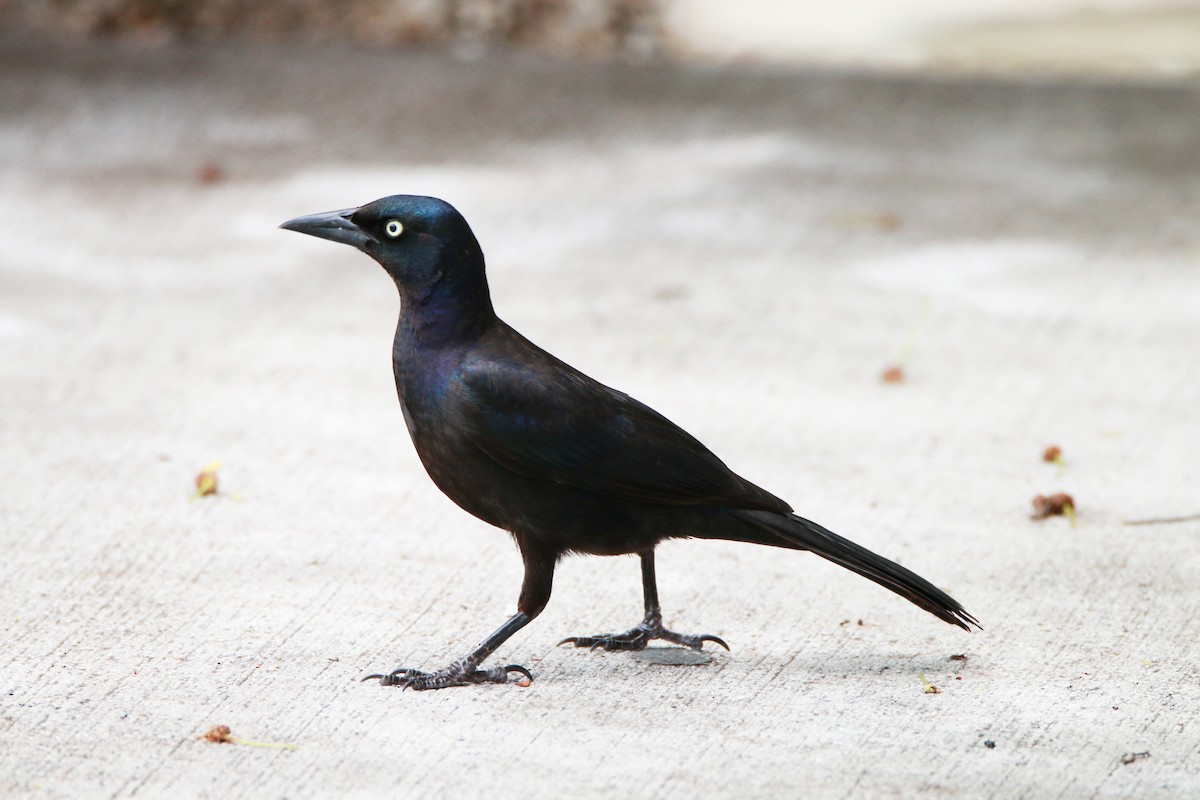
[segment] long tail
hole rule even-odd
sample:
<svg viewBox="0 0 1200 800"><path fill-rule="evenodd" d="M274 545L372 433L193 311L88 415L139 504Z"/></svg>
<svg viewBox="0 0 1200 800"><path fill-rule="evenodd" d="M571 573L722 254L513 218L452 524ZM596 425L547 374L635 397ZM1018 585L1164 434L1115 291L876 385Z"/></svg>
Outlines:
<svg viewBox="0 0 1200 800"><path fill-rule="evenodd" d="M746 536L746 540L762 544L807 550L880 584L946 622L970 631L970 625L981 628L977 620L963 608L961 604L929 582L911 571L836 534L813 522L793 514L783 514L767 511L738 510L735 515L751 525L758 536Z"/></svg>

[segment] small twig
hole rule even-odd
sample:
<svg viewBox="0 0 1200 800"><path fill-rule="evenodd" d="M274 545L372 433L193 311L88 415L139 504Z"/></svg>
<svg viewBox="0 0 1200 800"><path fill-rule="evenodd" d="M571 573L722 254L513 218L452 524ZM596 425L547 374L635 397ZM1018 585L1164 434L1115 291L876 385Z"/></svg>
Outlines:
<svg viewBox="0 0 1200 800"><path fill-rule="evenodd" d="M238 745L263 748L270 748L292 750L298 749L298 745L289 743L274 743L243 739L238 737L230 736L229 741Z"/></svg>
<svg viewBox="0 0 1200 800"><path fill-rule="evenodd" d="M900 352L898 363L901 367L905 365L914 350L922 330L929 316L931 308L931 303L927 297L922 304L918 316L911 324Z"/></svg>
<svg viewBox="0 0 1200 800"><path fill-rule="evenodd" d="M1144 525L1167 524L1200 520L1200 513L1187 515L1168 517L1149 518L1133 520L1123 520L1121 524L1130 526L1139 525Z"/></svg>
<svg viewBox="0 0 1200 800"><path fill-rule="evenodd" d="M905 379L904 368L916 345L918 339L930 312L931 302L926 298L922 304L918 315L908 329L896 363L885 370L880 377L884 383L902 383Z"/></svg>
<svg viewBox="0 0 1200 800"><path fill-rule="evenodd" d="M212 727L205 733L195 738L215 743L230 743L243 746L292 750L297 749L298 745L287 743L274 743L251 740L233 736L229 727L225 725L218 725Z"/></svg>

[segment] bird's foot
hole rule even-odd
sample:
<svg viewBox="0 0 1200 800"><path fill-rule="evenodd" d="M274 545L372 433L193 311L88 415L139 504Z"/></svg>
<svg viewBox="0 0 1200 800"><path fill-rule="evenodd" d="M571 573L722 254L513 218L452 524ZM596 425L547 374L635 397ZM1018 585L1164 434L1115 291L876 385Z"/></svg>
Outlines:
<svg viewBox="0 0 1200 800"><path fill-rule="evenodd" d="M630 630L620 633L581 637L569 637L560 641L559 645L570 643L579 648L602 649L609 651L635 651L644 650L651 640L660 639L695 650L701 650L704 642L712 642L719 645L728 651L729 647L721 638L708 634L697 635L676 633L663 627L660 620L647 619Z"/></svg>
<svg viewBox="0 0 1200 800"><path fill-rule="evenodd" d="M387 674L377 673L366 676L362 680L378 679L381 686L398 686L405 689L411 688L417 691L483 683L507 683L510 672L524 676L525 680L532 681L533 676L525 667L513 664L485 669L476 668L475 664L460 660L441 670L431 673L405 667L400 667Z"/></svg>

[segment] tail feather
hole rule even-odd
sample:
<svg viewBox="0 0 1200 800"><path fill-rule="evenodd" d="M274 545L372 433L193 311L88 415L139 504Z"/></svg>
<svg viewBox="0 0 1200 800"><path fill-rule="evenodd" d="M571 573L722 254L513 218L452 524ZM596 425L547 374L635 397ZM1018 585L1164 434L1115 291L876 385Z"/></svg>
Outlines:
<svg viewBox="0 0 1200 800"><path fill-rule="evenodd" d="M765 511L741 511L736 514L766 536L754 538L757 543L807 550L880 584L946 622L970 631L972 625L981 629L979 622L954 599L928 581L909 570L808 520L793 514L782 514Z"/></svg>

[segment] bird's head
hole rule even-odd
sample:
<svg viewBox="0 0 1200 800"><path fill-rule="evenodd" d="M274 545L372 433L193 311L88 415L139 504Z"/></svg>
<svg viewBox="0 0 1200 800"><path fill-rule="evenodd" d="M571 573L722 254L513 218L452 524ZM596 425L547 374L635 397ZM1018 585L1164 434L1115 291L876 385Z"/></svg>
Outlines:
<svg viewBox="0 0 1200 800"><path fill-rule="evenodd" d="M285 222L279 227L354 246L371 256L393 277L403 296L419 300L432 294L487 294L482 252L474 235L463 216L449 203L433 197L394 194L359 207L303 216Z"/></svg>

